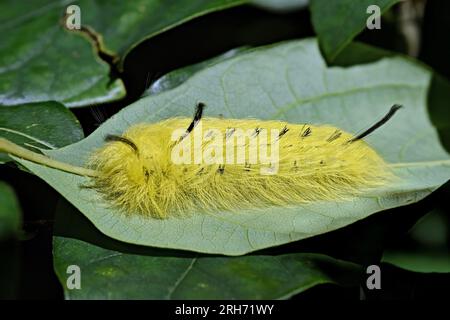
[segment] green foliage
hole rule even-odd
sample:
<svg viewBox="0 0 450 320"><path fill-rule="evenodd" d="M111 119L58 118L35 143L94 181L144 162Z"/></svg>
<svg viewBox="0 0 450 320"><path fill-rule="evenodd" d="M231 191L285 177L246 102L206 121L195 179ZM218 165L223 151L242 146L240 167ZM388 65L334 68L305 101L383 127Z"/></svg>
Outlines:
<svg viewBox="0 0 450 320"><path fill-rule="evenodd" d="M331 1L327 0L311 0L310 7L314 28L318 37L321 48L328 61L333 61L342 49L352 41L352 39L366 27L366 22L369 16L367 12L367 8L372 5L377 5L380 9L381 13L385 11L400 0L335 0Z"/></svg>
<svg viewBox="0 0 450 320"><path fill-rule="evenodd" d="M62 200L56 208L55 232L53 253L55 270L65 291L66 298L75 299L284 299L318 284L331 283L348 286L357 286L359 277L362 271L360 266L320 254L308 253L296 253L276 255L258 254L240 257L227 257L196 254L172 250L165 250L131 245L117 241L103 235L82 217L77 210ZM82 271L82 290L70 290L65 286L68 277L67 270L68 265L78 265Z"/></svg>
<svg viewBox="0 0 450 320"><path fill-rule="evenodd" d="M0 137L7 139L34 151L44 149L55 149L78 141L83 138L83 131L77 118L60 103L50 101L48 102L33 103L27 104L0 108ZM0 163L5 162L10 160L9 156L0 153Z"/></svg>
<svg viewBox="0 0 450 320"><path fill-rule="evenodd" d="M0 241L13 237L18 235L20 229L21 217L20 208L15 194L13 190L9 185L2 181L0 181Z"/></svg>
<svg viewBox="0 0 450 320"><path fill-rule="evenodd" d="M0 47L0 105L13 105L52 100L62 102L69 107L85 106L117 100L125 96L125 90L121 79L110 78L111 66L100 58L98 50L116 63L123 60L129 50L145 39L152 37L181 23L210 12L223 9L243 3L243 0L203 0L197 1L185 0L173 2L152 0L126 1L117 0L104 2L87 0L54 2L47 0L39 0L31 2L9 0L0 2L0 31L3 43ZM93 37L84 32L76 32L65 29L64 18L66 7L72 3L80 7L81 24L91 29L100 42L98 48L93 48Z"/></svg>
<svg viewBox="0 0 450 320"><path fill-rule="evenodd" d="M114 100L124 96L125 90L121 80L111 81L108 75L110 71L108 64L100 59L87 39L78 33L73 33L64 29L62 19L67 3L40 0L32 2L12 1L1 1L0 6L0 31L2 35L2 45L0 49L0 105L14 105L53 100L65 103L68 107L77 106L82 106Z"/></svg>
<svg viewBox="0 0 450 320"><path fill-rule="evenodd" d="M447 243L450 238L450 234L447 227L448 215L444 212L436 210L431 212L421 219L417 223L409 232L409 241L407 249L396 247L387 250L383 256L383 262L387 262L401 268L412 271L419 272L431 272L450 273L450 258L448 250Z"/></svg>

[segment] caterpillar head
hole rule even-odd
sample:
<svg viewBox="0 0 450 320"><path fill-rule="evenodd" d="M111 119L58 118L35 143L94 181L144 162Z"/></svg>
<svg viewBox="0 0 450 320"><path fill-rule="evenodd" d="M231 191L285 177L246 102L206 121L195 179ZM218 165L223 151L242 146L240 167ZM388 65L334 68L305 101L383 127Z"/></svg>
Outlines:
<svg viewBox="0 0 450 320"><path fill-rule="evenodd" d="M166 207L170 205L171 199L162 202L158 200L162 192L175 188L177 183L176 177L168 178L171 172L166 158L171 154L162 145L167 145L167 141L162 141L161 135L155 135L151 127L136 125L122 136L108 135L105 139L106 143L92 154L87 165L99 173L93 180L92 188L97 189L105 198L118 207L125 208L127 213L138 212L147 212L154 216L165 217L167 211ZM154 203L148 199L155 199Z"/></svg>

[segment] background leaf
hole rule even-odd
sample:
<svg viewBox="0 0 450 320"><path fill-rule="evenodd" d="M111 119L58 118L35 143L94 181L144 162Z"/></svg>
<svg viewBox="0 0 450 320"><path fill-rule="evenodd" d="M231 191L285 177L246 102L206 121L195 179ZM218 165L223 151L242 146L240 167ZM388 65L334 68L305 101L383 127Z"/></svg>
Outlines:
<svg viewBox="0 0 450 320"><path fill-rule="evenodd" d="M445 212L438 210L434 210L420 220L410 231L403 241L395 244L386 250L383 256L383 261L404 269L416 272L431 272L450 273L449 241L450 241L448 226L449 217Z"/></svg>
<svg viewBox="0 0 450 320"><path fill-rule="evenodd" d="M21 219L21 211L15 194L13 190L9 185L2 181L0 181L0 241L10 238L14 236L17 236L20 229Z"/></svg>
<svg viewBox="0 0 450 320"><path fill-rule="evenodd" d="M191 116L195 103L200 100L208 104L207 115L240 118L282 119L300 123L328 123L354 133L368 126L385 113L392 104L399 103L407 107L396 118L366 140L388 161L395 165L394 169L399 178L398 182L344 202L319 202L288 208L271 208L261 211L248 211L236 213L224 212L208 215L198 213L188 217L163 220L124 216L99 204L101 200L95 192L80 189L79 185L87 183L86 179L24 161L20 162L51 185L88 217L103 233L122 241L144 245L232 255L237 255L317 235L345 226L379 211L419 201L448 180L450 173L449 155L440 146L437 135L428 118L425 103L431 75L429 71L403 58L387 58L375 63L345 69L336 67L328 68L321 56L316 41L311 39L290 42L250 51L201 71L175 89L142 99L123 110L102 125L96 132L81 142L47 154L64 161L82 165L93 148L102 145L104 135L110 133L119 134L133 123L157 121L172 116Z"/></svg>
<svg viewBox="0 0 450 320"><path fill-rule="evenodd" d="M245 3L247 0L198 0L194 1L188 0L167 1L151 0L140 0L129 2L117 0L109 1L96 1L82 0L72 2L80 6L84 20L83 24L90 26L93 30L102 35L103 43L103 50L110 53L119 56L122 60L130 50L140 42L194 18L216 11L221 10ZM104 19L98 19L99 16Z"/></svg>
<svg viewBox="0 0 450 320"><path fill-rule="evenodd" d="M370 14L366 13L367 8L371 5L376 5L380 7L381 13L385 12L389 8L400 0L335 0L331 1L323 0L311 0L310 6L312 22L320 43L321 48L328 61L333 61L334 59L344 47L350 43L352 39L366 27L366 22Z"/></svg>
<svg viewBox="0 0 450 320"><path fill-rule="evenodd" d="M416 272L425 272L450 273L450 259L448 255L448 252L443 254L439 254L423 252L421 253L404 252L400 252L386 251L383 257L383 261L404 269Z"/></svg>
<svg viewBox="0 0 450 320"><path fill-rule="evenodd" d="M31 102L51 100L62 102L69 107L77 107L117 100L125 96L125 89L120 79L116 79L117 75L111 74L110 65L123 59L128 51L132 49L137 43L193 18L218 10L241 4L243 0L205 0L195 1L185 0L173 2L150 0L142 0L130 2L116 0L112 1L92 1L88 0L52 2L48 0L37 0L30 3L10 0L0 2L0 30L3 44L0 48L0 105L15 105ZM72 4L79 5L81 12L81 24L90 28L91 35L65 30L63 18L66 8ZM90 42L99 41L99 48L94 48ZM97 36L96 40L92 40L92 35Z"/></svg>
<svg viewBox="0 0 450 320"><path fill-rule="evenodd" d="M36 151L36 148L41 149L52 149L64 146L80 140L84 137L82 129L78 120L64 105L52 101L12 106L5 108L0 108L0 136L29 149ZM7 154L0 153L0 163L6 162L11 160Z"/></svg>
<svg viewBox="0 0 450 320"><path fill-rule="evenodd" d="M0 105L13 105L52 100L63 102L69 107L79 106L116 100L124 96L125 92L122 82L118 80L112 81L109 77L110 68L107 63L98 58L90 43L78 33L66 31L61 23L66 8L72 1L53 2L46 0L38 0L29 2L6 0L0 3L0 31L2 35L2 44L0 48Z"/></svg>
<svg viewBox="0 0 450 320"><path fill-rule="evenodd" d="M359 265L332 258L321 254L307 253L297 253L274 255L264 254L239 257L223 257L194 254L172 250L164 250L126 244L104 236L72 206L65 201L61 201L56 208L54 247L53 253L55 270L64 290L67 299L281 299L286 298L319 284L330 283L348 286L358 286L362 271ZM81 270L81 290L67 290L66 285L68 274L66 273L68 265L78 265Z"/></svg>
<svg viewBox="0 0 450 320"><path fill-rule="evenodd" d="M22 215L20 206L16 195L12 187L5 182L0 180L0 266L0 299L13 299L17 298L19 283L20 261L20 252L17 243L21 229Z"/></svg>
<svg viewBox="0 0 450 320"><path fill-rule="evenodd" d="M55 269L60 280L64 285L67 279L67 266L75 264L80 266L82 274L82 290L65 290L66 298L71 299L227 299L285 299L318 284L336 282L326 270L334 276L342 277L345 272L350 273L354 279L358 279L359 271L357 265L317 254L289 254L277 256L254 255L239 257L162 257L156 252L145 255L128 254L104 249L78 240L60 237L55 237L54 243Z"/></svg>

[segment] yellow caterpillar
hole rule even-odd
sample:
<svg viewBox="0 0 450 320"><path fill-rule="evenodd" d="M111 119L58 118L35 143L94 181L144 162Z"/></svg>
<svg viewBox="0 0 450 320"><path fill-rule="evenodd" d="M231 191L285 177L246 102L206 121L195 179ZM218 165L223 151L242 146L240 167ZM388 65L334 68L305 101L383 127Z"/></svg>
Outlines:
<svg viewBox="0 0 450 320"><path fill-rule="evenodd" d="M280 121L267 121L251 119L242 120L236 119L202 118L204 104L200 103L193 120L185 118L172 118L156 123L132 125L122 136L109 135L104 146L94 152L86 165L94 173L91 187L98 191L110 204L126 213L161 218L197 211L233 210L273 206L282 206L324 200L341 201L361 193L368 189L386 184L393 176L383 159L369 146L362 139L387 121L401 107L395 104L385 117L359 136L354 136L335 127L322 125L293 124ZM196 144L196 136L201 138Z"/></svg>
<svg viewBox="0 0 450 320"><path fill-rule="evenodd" d="M156 123L144 123L131 126L122 136L108 135L104 146L94 151L85 167L76 167L28 150L0 137L0 152L5 152L30 161L75 174L91 177L91 185L85 186L97 190L112 207L118 208L125 213L157 218L165 218L195 211L235 210L249 208L264 208L270 206L283 206L323 200L341 201L362 193L368 189L386 184L394 177L384 160L369 146L362 139L389 120L401 106L395 104L384 117L363 133L355 136L332 126L320 125L295 124L279 121L274 121L210 118L202 118L204 103L199 103L193 120L185 118L172 118Z"/></svg>

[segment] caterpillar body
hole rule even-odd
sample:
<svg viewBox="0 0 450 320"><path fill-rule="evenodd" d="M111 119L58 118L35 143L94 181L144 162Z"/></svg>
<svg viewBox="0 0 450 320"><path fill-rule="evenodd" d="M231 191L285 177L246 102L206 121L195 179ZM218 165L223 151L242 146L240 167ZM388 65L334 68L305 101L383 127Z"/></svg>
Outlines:
<svg viewBox="0 0 450 320"><path fill-rule="evenodd" d="M386 122L401 106L394 105L386 116L362 134L355 136L336 127L324 125L297 124L280 121L248 119L201 118L204 104L200 103L193 120L186 118L172 118L155 123L145 123L133 125L120 136L109 135L104 146L93 152L86 166L96 173L90 186L99 192L107 202L127 214L135 214L156 218L165 218L197 211L236 210L250 208L264 208L270 206L285 206L323 200L342 201L372 188L387 184L393 176L384 160L362 138ZM252 154L262 155L261 150L265 151L266 162L250 160ZM184 154L181 161L174 161L174 155ZM203 138L199 143L193 142L197 133ZM184 128L184 134L174 135L180 128ZM243 162L236 158L239 154L245 154ZM277 158L266 157L277 152ZM238 136L238 132L244 133L244 137ZM195 155L201 155L201 162ZM205 154L209 160L204 162Z"/></svg>

